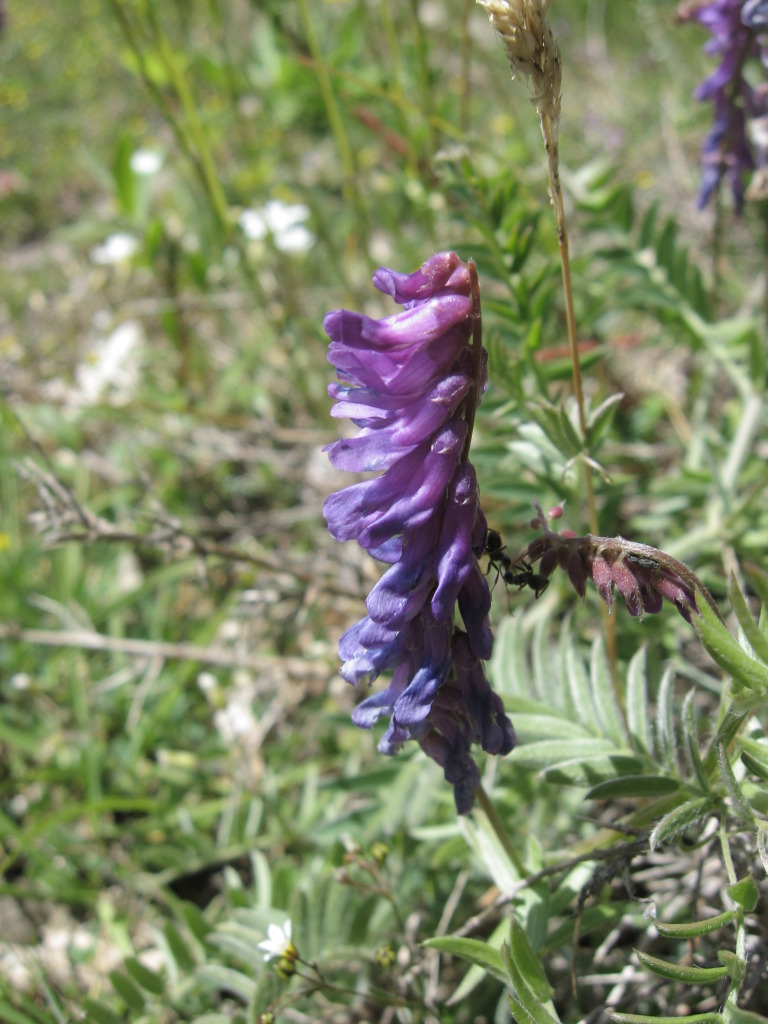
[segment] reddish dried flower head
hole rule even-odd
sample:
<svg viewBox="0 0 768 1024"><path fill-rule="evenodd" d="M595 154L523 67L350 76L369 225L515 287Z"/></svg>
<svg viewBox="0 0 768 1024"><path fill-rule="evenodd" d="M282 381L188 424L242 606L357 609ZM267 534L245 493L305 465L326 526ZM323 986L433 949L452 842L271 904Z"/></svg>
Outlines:
<svg viewBox="0 0 768 1024"><path fill-rule="evenodd" d="M536 523L543 533L528 546L524 556L531 562L539 561L539 573L547 579L557 567L563 569L580 598L585 594L587 580L591 577L602 599L611 607L615 589L621 595L631 615L656 614L661 610L664 600L670 601L687 621L691 622L692 613L698 613L697 596L704 599L717 612L711 596L693 573L685 566L660 550L619 537L613 538L575 535L570 531L552 532L540 510Z"/></svg>

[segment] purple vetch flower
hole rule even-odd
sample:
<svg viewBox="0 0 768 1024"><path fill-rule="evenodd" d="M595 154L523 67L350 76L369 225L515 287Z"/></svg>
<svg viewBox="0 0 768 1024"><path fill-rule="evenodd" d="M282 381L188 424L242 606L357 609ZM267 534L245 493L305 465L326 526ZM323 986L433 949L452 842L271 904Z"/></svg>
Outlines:
<svg viewBox="0 0 768 1024"><path fill-rule="evenodd" d="M471 811L480 777L470 749L475 742L488 753L506 754L514 747L514 732L501 703L486 679L482 663L490 657L493 641L489 622L490 590L477 562L486 545L487 524L480 506L476 474L468 458L474 415L486 382L487 355L481 344L479 298L475 267L447 251L434 256L410 276L382 268L374 276L374 285L404 307L402 311L378 321L346 309L328 313L323 324L330 340L328 357L339 377L328 389L335 402L332 415L351 419L359 433L327 446L332 465L343 470L381 474L330 495L323 508L331 534L338 540L356 539L372 556L390 565L367 597L367 615L341 636L342 676L352 684L371 684L381 672L392 672L390 686L360 702L352 716L357 725L369 729L383 717L390 721L378 749L385 754L395 754L404 742L414 739L441 767L452 785L459 814ZM464 629L453 622L458 607Z"/></svg>
<svg viewBox="0 0 768 1024"><path fill-rule="evenodd" d="M751 28L759 29L762 28L768 28L768 0L745 0L742 10L741 16L743 24Z"/></svg>
<svg viewBox="0 0 768 1024"><path fill-rule="evenodd" d="M754 86L749 79L746 65L759 57L765 74L768 50L760 33L768 24L768 2L764 0L695 0L680 5L679 14L680 20L697 20L713 35L704 48L707 53L720 55L720 65L695 91L696 99L713 102L714 123L702 147L702 178L698 199L699 209L704 207L723 181L729 185L738 211L743 208L745 193L745 178L754 171L762 172L768 164L768 149L759 143L759 126L764 123L768 112L768 95L765 82Z"/></svg>

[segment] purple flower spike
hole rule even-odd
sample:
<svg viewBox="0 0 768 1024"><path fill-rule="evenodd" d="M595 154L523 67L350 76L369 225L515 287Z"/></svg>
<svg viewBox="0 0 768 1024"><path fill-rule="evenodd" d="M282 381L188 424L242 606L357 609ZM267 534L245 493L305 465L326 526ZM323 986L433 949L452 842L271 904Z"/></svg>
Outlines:
<svg viewBox="0 0 768 1024"><path fill-rule="evenodd" d="M379 321L344 309L328 313L323 324L330 339L328 359L336 366L338 381L329 386L334 416L350 418L359 433L327 446L335 468L382 474L330 495L323 508L330 532L338 540L354 539L374 557L391 565L367 596L367 615L340 638L341 674L348 682L371 684L381 672L392 671L390 686L360 702L352 715L354 724L370 729L384 716L390 722L378 750L393 755L407 740L415 740L443 769L460 814L471 811L481 775L470 754L473 742L492 754L507 754L514 746L514 732L499 697L491 690L481 663L491 655L490 588L477 563L486 547L487 524L480 506L476 473L467 459L475 411L485 386L487 358L479 337L480 311L475 267L448 251L434 256L412 275L381 268L373 278L376 287L402 305L404 310ZM466 629L453 624L457 607Z"/></svg>
<svg viewBox="0 0 768 1024"><path fill-rule="evenodd" d="M690 0L679 7L680 20L695 20L708 29L712 37L705 46L705 52L720 56L720 65L695 91L695 98L713 103L715 120L702 148L702 178L698 198L698 208L703 208L725 180L731 190L737 211L742 211L745 197L745 178L757 169L756 179L761 179L768 170L768 148L759 140L766 134L759 130L767 115L765 72L768 55L764 31L768 25L768 1L764 0ZM748 65L759 57L763 82L755 82ZM746 196L751 198L756 188L754 181Z"/></svg>

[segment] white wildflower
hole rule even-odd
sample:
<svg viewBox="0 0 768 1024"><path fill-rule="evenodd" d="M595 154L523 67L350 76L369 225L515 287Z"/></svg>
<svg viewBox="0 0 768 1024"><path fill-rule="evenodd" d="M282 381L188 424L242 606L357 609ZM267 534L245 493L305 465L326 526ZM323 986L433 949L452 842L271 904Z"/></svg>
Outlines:
<svg viewBox="0 0 768 1024"><path fill-rule="evenodd" d="M138 352L144 337L141 325L135 321L126 321L105 338L99 340L76 369L76 405L95 405L108 393L113 405L126 404L133 397L139 382L140 370Z"/></svg>
<svg viewBox="0 0 768 1024"><path fill-rule="evenodd" d="M162 165L162 156L160 152L156 150L144 149L139 149L134 151L130 158L130 167L134 174L148 176L156 174L160 169Z"/></svg>
<svg viewBox="0 0 768 1024"><path fill-rule="evenodd" d="M91 261L98 265L113 265L121 263L128 259L135 253L139 246L139 241L131 234L124 232L117 232L108 236L102 244L91 249L90 254Z"/></svg>
<svg viewBox="0 0 768 1024"><path fill-rule="evenodd" d="M257 948L261 950L265 961L281 958L292 949L292 922L288 920L281 926L273 923L268 926L267 939L259 943Z"/></svg>
<svg viewBox="0 0 768 1024"><path fill-rule="evenodd" d="M303 223L310 217L310 209L304 204L287 204L277 200L267 202L261 209L248 208L242 211L239 220L241 228L248 239L254 241L262 240L269 232L273 237L275 247L282 252L300 252L308 250L314 243L314 235Z"/></svg>

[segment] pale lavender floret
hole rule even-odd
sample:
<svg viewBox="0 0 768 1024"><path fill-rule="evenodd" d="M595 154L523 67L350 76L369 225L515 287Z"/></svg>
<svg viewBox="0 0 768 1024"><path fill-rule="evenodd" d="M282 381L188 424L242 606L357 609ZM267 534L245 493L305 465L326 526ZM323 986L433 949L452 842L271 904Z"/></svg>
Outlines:
<svg viewBox="0 0 768 1024"><path fill-rule="evenodd" d="M450 418L469 391L469 381L461 375L454 375L438 382L429 394L402 410L402 415L396 418L391 417L391 425L385 426L386 412L373 425L364 427L356 437L335 442L326 448L330 459L335 468L352 472L380 472L385 470L410 450L425 436L430 436Z"/></svg>
<svg viewBox="0 0 768 1024"><path fill-rule="evenodd" d="M453 784L458 813L466 813L471 809L479 780L479 772L470 754L472 742L479 742L486 752L501 755L511 752L515 744L514 731L504 711L501 700L490 688L480 662L474 655L465 635L459 632L453 637L454 670L452 681L441 689L434 703L430 722L436 727L419 739L420 744L444 769L446 780Z"/></svg>
<svg viewBox="0 0 768 1024"><path fill-rule="evenodd" d="M336 403L332 415L350 418L360 431L327 447L335 468L382 474L330 495L323 508L331 534L338 540L355 540L372 555L391 565L367 596L367 615L341 637L342 676L351 683L371 683L381 672L392 671L390 686L362 701L352 714L354 723L371 729L382 716L390 723L378 746L383 753L395 753L405 741L416 740L443 768L461 814L471 809L480 774L470 754L473 741L490 753L508 753L515 737L499 698L490 690L480 659L488 659L494 643L489 621L490 591L477 562L486 547L487 523L480 507L475 469L466 461L467 419L485 386L488 354L473 347L473 304L470 268L453 253L439 253L409 276L383 268L373 278L377 287L405 306L403 312L378 320L343 310L327 314L324 325L331 340L328 357L337 368L338 381L328 388ZM467 632L453 624L457 604Z"/></svg>
<svg viewBox="0 0 768 1024"><path fill-rule="evenodd" d="M422 617L424 626L421 664L413 675L404 691L396 700L393 707L393 720L398 725L409 730L415 728L426 719L431 710L433 701L447 677L452 664L451 638L453 630L451 621L437 622L425 611Z"/></svg>
<svg viewBox="0 0 768 1024"><path fill-rule="evenodd" d="M395 301L404 305L429 295L442 288L455 288L467 296L471 290L467 265L459 260L453 252L443 252L436 255L429 260L417 271L411 274L400 273L387 268L379 268L374 275L373 283L379 290L391 296Z"/></svg>
<svg viewBox="0 0 768 1024"><path fill-rule="evenodd" d="M466 424L454 419L435 438L431 438L406 454L380 477L352 485L329 496L323 509L331 533L338 541L357 539L366 550L371 544L380 544L392 536L417 525L429 516L452 475L466 432ZM371 530L376 530L376 540L371 535Z"/></svg>
<svg viewBox="0 0 768 1024"><path fill-rule="evenodd" d="M743 208L746 178L763 159L763 153L756 161L748 133L749 122L766 114L764 85L755 87L744 72L749 61L759 56L766 62L766 46L758 40L757 30L765 26L768 15L768 3L764 0L712 0L708 3L686 7L681 12L680 18L696 20L713 34L704 48L706 53L720 55L720 64L712 74L699 85L694 94L700 101L711 101L715 108L713 125L702 147L702 178L698 198L699 207L704 207L723 180L729 185L738 212Z"/></svg>
<svg viewBox="0 0 768 1024"><path fill-rule="evenodd" d="M431 611L437 621L451 616L459 594L473 566L472 536L477 504L477 482L474 468L467 463L459 467L449 485L446 498L444 517L437 547L437 586L432 597Z"/></svg>
<svg viewBox="0 0 768 1024"><path fill-rule="evenodd" d="M440 339L439 345L410 353L408 358L399 358L381 353L372 353L366 359L366 353L340 345L329 345L329 358L333 357L341 380L374 388L377 382L391 394L405 396L411 394L416 387L429 387L448 372L466 344L466 339L458 329L446 332Z"/></svg>
<svg viewBox="0 0 768 1024"><path fill-rule="evenodd" d="M491 656L493 645L493 634L490 626L489 615L491 604L491 594L489 584L476 563L468 575L458 595L458 607L465 626L471 647L476 657L487 661Z"/></svg>
<svg viewBox="0 0 768 1024"><path fill-rule="evenodd" d="M761 28L768 27L768 0L746 0L741 13L741 19L743 24L751 28L757 29Z"/></svg>
<svg viewBox="0 0 768 1024"><path fill-rule="evenodd" d="M354 685L363 682L369 685L376 679L381 672L398 664L402 660L406 639L401 631L388 629L380 623L376 624L369 617L365 617L344 633L339 643L339 653L344 662L341 671L342 678Z"/></svg>
<svg viewBox="0 0 768 1024"><path fill-rule="evenodd" d="M428 568L433 562L435 546L435 532L427 527L413 533L403 547L401 559L387 570L370 592L366 602L369 615L374 621L387 623L390 628L398 629L422 608L430 591L434 588L434 579Z"/></svg>
<svg viewBox="0 0 768 1024"><path fill-rule="evenodd" d="M358 538L362 546L367 549L380 544L395 534L405 533L431 520L434 509L440 503L460 453L466 433L466 424L461 421L451 421L448 427L435 438L428 453L410 480L411 494L405 493L390 506L376 515L369 517Z"/></svg>

